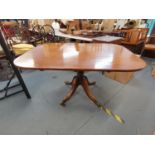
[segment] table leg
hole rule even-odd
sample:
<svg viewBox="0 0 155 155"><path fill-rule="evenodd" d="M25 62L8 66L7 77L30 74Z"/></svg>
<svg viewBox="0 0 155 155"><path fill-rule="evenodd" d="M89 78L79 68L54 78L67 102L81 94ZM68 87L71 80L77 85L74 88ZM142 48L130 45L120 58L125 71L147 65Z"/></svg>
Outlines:
<svg viewBox="0 0 155 155"><path fill-rule="evenodd" d="M89 88L89 82L87 78L88 77L84 77L82 81L82 86L86 94L89 98L89 99L93 101L93 104L94 102L96 106L99 107L101 106L98 102L96 98L92 93Z"/></svg>
<svg viewBox="0 0 155 155"><path fill-rule="evenodd" d="M72 87L70 91L68 92L67 97L66 95L60 105L65 106L65 103L72 97L76 90L78 86L78 81L76 77L74 77L71 83Z"/></svg>
<svg viewBox="0 0 155 155"><path fill-rule="evenodd" d="M72 82L67 81L63 82L67 85L72 85Z"/></svg>
<svg viewBox="0 0 155 155"><path fill-rule="evenodd" d="M90 82L86 76L84 77L87 79L89 87L90 86L95 85L97 83L95 81L91 82ZM65 81L63 82L67 85L72 85L73 79L71 82L67 81ZM74 76L73 80L75 78Z"/></svg>
<svg viewBox="0 0 155 155"><path fill-rule="evenodd" d="M95 81L91 82L90 82L86 76L85 77L87 81L89 86L95 85L97 83Z"/></svg>
<svg viewBox="0 0 155 155"><path fill-rule="evenodd" d="M95 84L94 82L92 83L89 82L87 77L83 75L85 74L82 72L78 72L76 76L75 75L72 81L73 82L68 82L66 83L72 86L72 87L65 98L62 101L60 105L65 106L65 103L72 97L76 90L79 85L81 85L83 87L84 91L89 98L100 110L104 111L107 115L111 116L118 122L122 124L124 123L124 120L118 115L113 113L112 110L111 110L107 108L103 106L105 105L100 104L97 100L96 98L92 93L89 87L90 84Z"/></svg>
<svg viewBox="0 0 155 155"><path fill-rule="evenodd" d="M74 76L71 82L67 81L63 82L67 85L72 85L74 80L76 79L76 76Z"/></svg>
<svg viewBox="0 0 155 155"><path fill-rule="evenodd" d="M82 81L82 86L86 94L89 98L100 110L104 111L107 115L111 116L118 122L122 124L124 124L124 120L118 115L114 114L111 110L105 107L103 106L105 105L100 104L97 100L96 98L92 93L89 87L89 82L87 78L88 77L84 77Z"/></svg>

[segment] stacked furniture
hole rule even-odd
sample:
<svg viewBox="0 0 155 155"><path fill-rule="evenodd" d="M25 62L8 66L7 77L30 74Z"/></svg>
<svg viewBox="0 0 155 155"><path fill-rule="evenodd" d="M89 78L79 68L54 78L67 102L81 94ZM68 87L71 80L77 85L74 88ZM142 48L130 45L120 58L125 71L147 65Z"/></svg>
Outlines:
<svg viewBox="0 0 155 155"><path fill-rule="evenodd" d="M145 44L146 38L147 38L147 34L149 29L147 28L135 28L131 29L125 29L117 30L115 31L120 32L121 36L123 37L122 44L124 46L129 49L133 52L137 54L141 54L142 51Z"/></svg>

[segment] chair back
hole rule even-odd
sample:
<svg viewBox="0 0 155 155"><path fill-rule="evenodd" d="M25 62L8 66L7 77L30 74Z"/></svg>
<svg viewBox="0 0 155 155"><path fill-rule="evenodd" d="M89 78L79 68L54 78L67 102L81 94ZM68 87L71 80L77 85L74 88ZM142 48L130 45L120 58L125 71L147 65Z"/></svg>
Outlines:
<svg viewBox="0 0 155 155"><path fill-rule="evenodd" d="M140 43L145 42L147 35L149 29L147 28L136 28L132 29L119 30L122 34L122 35L124 38L122 42L123 44L136 45Z"/></svg>
<svg viewBox="0 0 155 155"><path fill-rule="evenodd" d="M37 38L41 38L42 36L41 30L42 26L40 25L34 25L32 29L32 36L37 39Z"/></svg>
<svg viewBox="0 0 155 155"><path fill-rule="evenodd" d="M80 22L82 23L82 30L90 30L91 28L91 23L90 25L89 21L84 21ZM95 26L95 30L96 28L96 24L94 24ZM93 28L94 28L94 27L93 26Z"/></svg>
<svg viewBox="0 0 155 155"><path fill-rule="evenodd" d="M55 37L55 32L52 26L47 24L45 26L44 24L41 28L41 30L40 30L44 40L44 43L49 42L53 42Z"/></svg>

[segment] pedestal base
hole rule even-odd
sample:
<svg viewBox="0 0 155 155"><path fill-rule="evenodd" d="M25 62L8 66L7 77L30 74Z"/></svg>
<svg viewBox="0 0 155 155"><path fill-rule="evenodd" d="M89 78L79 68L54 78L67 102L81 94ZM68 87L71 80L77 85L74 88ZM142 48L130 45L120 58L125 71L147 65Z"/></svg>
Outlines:
<svg viewBox="0 0 155 155"><path fill-rule="evenodd" d="M97 82L92 82L92 83L88 81L88 79L84 74L84 72L79 71L76 76L74 76L72 81L70 82L65 82L65 84L70 85L71 85L71 88L67 95L65 96L60 105L62 106L66 106L66 102L72 97L79 85L81 85L83 87L84 91L91 101L100 109L110 116L112 116L117 122L118 120L118 122L123 124L124 122L124 120L119 116L115 114L113 114L113 113L110 109L106 108L98 102L96 98L92 93L89 87L91 85L93 85Z"/></svg>

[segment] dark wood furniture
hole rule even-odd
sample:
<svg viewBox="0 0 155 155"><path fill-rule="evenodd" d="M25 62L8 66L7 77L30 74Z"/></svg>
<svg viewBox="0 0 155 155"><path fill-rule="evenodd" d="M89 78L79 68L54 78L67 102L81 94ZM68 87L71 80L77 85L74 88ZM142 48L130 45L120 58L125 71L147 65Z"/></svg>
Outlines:
<svg viewBox="0 0 155 155"><path fill-rule="evenodd" d="M55 32L52 26L47 24L40 27L42 28L40 30L43 37L44 44L45 43L50 42L54 42L55 36Z"/></svg>
<svg viewBox="0 0 155 155"><path fill-rule="evenodd" d="M45 39L44 40L45 33L45 29L40 25L34 25L30 31L29 29L29 31L31 35L31 41L35 47L36 46L39 44L43 44Z"/></svg>
<svg viewBox="0 0 155 155"><path fill-rule="evenodd" d="M122 42L120 43L124 46L133 52L137 54L141 54L142 51L145 44L146 38L147 38L147 34L149 29L147 28L135 28L131 29L128 29L116 30L116 32L120 32L120 33L123 38Z"/></svg>
<svg viewBox="0 0 155 155"><path fill-rule="evenodd" d="M73 71L77 72L72 81L65 83L72 85L71 89L67 95L60 104L65 107L65 104L72 96L75 92L78 86L81 85L83 88L86 94L94 104L102 110L103 110L109 115L114 117L119 122L123 123L123 121L118 115L114 115L111 110L108 109L99 103L90 90L89 85L96 84L88 81L88 78L84 74L85 71L119 71L123 72L136 71L143 69L146 65L144 61L122 46L112 44L92 43L53 43L41 45L28 52L14 60L14 64L18 67L25 69L40 70L64 70Z"/></svg>
<svg viewBox="0 0 155 155"><path fill-rule="evenodd" d="M153 51L155 52L155 44L145 44L144 50Z"/></svg>
<svg viewBox="0 0 155 155"><path fill-rule="evenodd" d="M142 52L141 55L144 56L148 57L155 58L155 34L151 35L150 37L148 37Z"/></svg>
<svg viewBox="0 0 155 155"><path fill-rule="evenodd" d="M148 39L148 40L145 45L144 47L144 51L145 50L155 51L155 34L151 35Z"/></svg>

